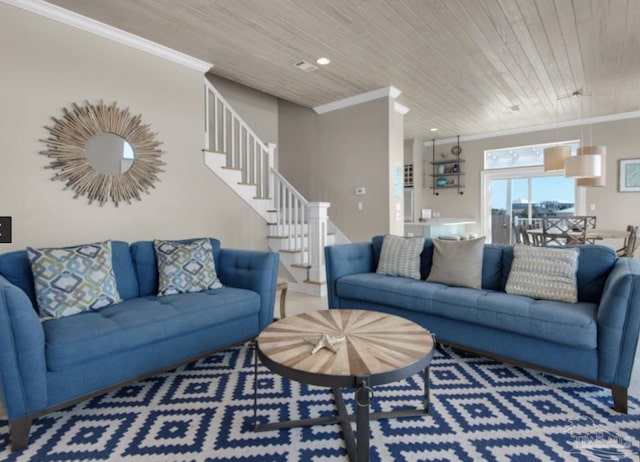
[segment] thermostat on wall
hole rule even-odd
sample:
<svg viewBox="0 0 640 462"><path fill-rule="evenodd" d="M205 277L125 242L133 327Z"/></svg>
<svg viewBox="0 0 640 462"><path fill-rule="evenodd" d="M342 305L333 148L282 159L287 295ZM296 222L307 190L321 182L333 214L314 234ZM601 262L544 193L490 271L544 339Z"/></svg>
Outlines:
<svg viewBox="0 0 640 462"><path fill-rule="evenodd" d="M366 188L364 187L359 187L355 189L355 194L358 195L365 195L366 193Z"/></svg>

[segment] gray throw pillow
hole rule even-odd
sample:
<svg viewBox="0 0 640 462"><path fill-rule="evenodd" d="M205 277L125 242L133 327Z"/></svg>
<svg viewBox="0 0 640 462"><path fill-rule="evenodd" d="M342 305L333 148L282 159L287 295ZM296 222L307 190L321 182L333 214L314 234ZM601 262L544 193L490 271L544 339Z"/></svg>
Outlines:
<svg viewBox="0 0 640 462"><path fill-rule="evenodd" d="M433 239L434 248L433 261L431 270L426 280L430 282L437 282L455 286L475 288L481 288L482 280L482 268L485 237L461 241Z"/></svg>
<svg viewBox="0 0 640 462"><path fill-rule="evenodd" d="M424 237L416 237L408 238L387 234L384 238L378 265L376 272L382 274L393 276L401 276L420 280L420 255L423 249L424 241Z"/></svg>
<svg viewBox="0 0 640 462"><path fill-rule="evenodd" d="M117 286L112 264L112 251L111 240L61 248L47 248L41 249L26 247L33 275L38 307L41 317L60 318L91 310L96 310L122 301Z"/></svg>
<svg viewBox="0 0 640 462"><path fill-rule="evenodd" d="M577 303L577 280L576 275L578 267L579 248L561 248L539 247L516 244L514 248L514 257L505 289L507 293L527 296L538 299L556 300L571 303Z"/></svg>

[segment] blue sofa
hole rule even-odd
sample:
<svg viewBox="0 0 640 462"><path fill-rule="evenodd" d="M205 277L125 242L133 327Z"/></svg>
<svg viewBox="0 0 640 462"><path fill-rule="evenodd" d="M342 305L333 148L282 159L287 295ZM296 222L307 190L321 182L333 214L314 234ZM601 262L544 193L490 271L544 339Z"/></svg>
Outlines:
<svg viewBox="0 0 640 462"><path fill-rule="evenodd" d="M325 247L328 300L329 308L359 308L380 311L408 318L430 330L439 342L503 361L592 383L612 389L614 408L619 412L627 413L627 396L640 328L640 260L617 257L612 248L596 245L580 245L577 276L578 303L573 304L555 301L541 300L504 293L513 257L513 246L484 244L481 289L448 286L444 284L424 281L430 271L434 248L431 239L426 239L421 256L421 280L376 274L383 238L377 235L371 242Z"/></svg>
<svg viewBox="0 0 640 462"><path fill-rule="evenodd" d="M157 297L158 277L153 241L142 241L131 244L112 240L112 259L118 290L123 301L115 305L54 320L41 320L36 313L33 277L26 250L10 252L0 256L0 389L10 425L12 449L17 450L27 445L32 419L86 398L194 360L223 348L255 337L272 321L279 256L275 253L221 248L219 240L211 239L217 274L224 287L220 289Z"/></svg>

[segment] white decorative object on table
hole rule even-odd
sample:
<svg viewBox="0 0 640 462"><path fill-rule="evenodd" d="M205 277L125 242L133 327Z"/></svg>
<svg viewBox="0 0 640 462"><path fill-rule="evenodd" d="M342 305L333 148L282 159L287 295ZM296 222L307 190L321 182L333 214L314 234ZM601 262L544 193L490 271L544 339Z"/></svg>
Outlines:
<svg viewBox="0 0 640 462"><path fill-rule="evenodd" d="M315 346L314 347L311 353L314 354L320 350L326 348L334 353L338 352L336 346L344 342L346 338L343 336L339 337L326 334L315 336L310 336L304 337L304 341Z"/></svg>

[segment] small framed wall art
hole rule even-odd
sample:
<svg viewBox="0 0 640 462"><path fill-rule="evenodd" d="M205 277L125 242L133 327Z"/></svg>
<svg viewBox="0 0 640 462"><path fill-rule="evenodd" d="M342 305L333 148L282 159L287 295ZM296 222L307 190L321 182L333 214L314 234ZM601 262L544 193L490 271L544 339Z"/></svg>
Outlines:
<svg viewBox="0 0 640 462"><path fill-rule="evenodd" d="M621 159L619 162L619 192L640 192L640 159Z"/></svg>

